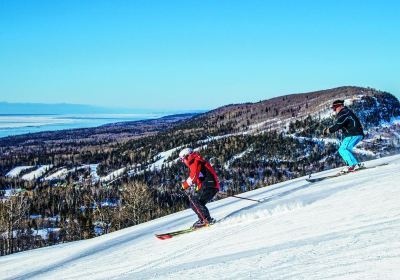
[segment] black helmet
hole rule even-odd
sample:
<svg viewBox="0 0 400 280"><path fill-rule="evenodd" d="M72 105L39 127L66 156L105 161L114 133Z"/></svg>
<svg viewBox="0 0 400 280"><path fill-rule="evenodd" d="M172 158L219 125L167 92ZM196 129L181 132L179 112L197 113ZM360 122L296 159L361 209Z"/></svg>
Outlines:
<svg viewBox="0 0 400 280"><path fill-rule="evenodd" d="M340 106L344 106L344 100L335 100L333 103L331 108L333 109L336 108Z"/></svg>

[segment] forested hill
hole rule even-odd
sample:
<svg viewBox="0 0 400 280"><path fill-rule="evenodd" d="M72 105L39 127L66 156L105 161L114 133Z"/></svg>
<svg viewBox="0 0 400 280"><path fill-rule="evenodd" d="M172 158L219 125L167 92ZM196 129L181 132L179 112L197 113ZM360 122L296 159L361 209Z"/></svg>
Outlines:
<svg viewBox="0 0 400 280"><path fill-rule="evenodd" d="M355 100L360 106L356 108L360 114L364 110L370 111L382 106L380 116L388 121L390 116L399 114L399 101L392 94L369 88L347 86L314 92L294 94L277 97L255 103L250 103L229 105L213 110L186 122L183 126L213 128L219 127L230 128L230 132L244 131L255 128L259 129L282 128L288 122L300 120L308 116L316 116L323 117L328 113L330 113L329 108L334 100L341 99L347 100L347 105L351 105Z"/></svg>
<svg viewBox="0 0 400 280"><path fill-rule="evenodd" d="M102 176L105 182L124 177L135 178L149 172L176 166L174 162L181 147L189 146L201 150L206 157L214 160L217 167L240 164L251 159L248 163L257 167L259 159L264 163L273 159L280 161L293 161L297 164L305 159L303 171L326 157L323 168L330 168L329 160L334 158L338 165L340 161L333 152L339 135L332 135L328 138L322 138L322 130L333 123L334 116L330 106L335 99L345 99L346 105L353 109L360 119L368 134L360 150L361 156L374 157L393 153L398 150L397 143L399 137L397 131L400 112L400 104L396 97L389 93L369 88L353 87L348 86L313 92L287 95L253 103L229 105L198 115L180 115L154 120L115 124L95 128L42 133L8 138L0 140L0 174L5 175L13 168L20 166L31 166L15 178L21 178L24 174L41 165L51 166L45 173L34 176L35 180L49 178L53 181L63 180L76 181L72 171L62 176L48 176L62 168L70 170L77 167L94 166L96 170L79 181ZM221 168L221 173L225 172L227 168Z"/></svg>
<svg viewBox="0 0 400 280"><path fill-rule="evenodd" d="M254 135L258 133L273 132L287 132L291 127L291 133L295 132L303 135L306 130L309 137L320 137L325 126L333 123L333 113L330 108L333 101L337 99L346 99L346 105L354 109L367 129L378 126L383 123L390 123L400 115L400 104L398 99L389 93L369 88L353 87L341 87L332 89L306 93L288 95L254 103L228 105L192 118L181 123L169 130L147 139L151 143L155 143L157 152L165 151L178 146L185 145L200 146L194 142L213 137L222 137L244 135ZM130 141L119 151L121 152L140 147L136 141Z"/></svg>
<svg viewBox="0 0 400 280"><path fill-rule="evenodd" d="M146 132L146 126L136 127L134 123L126 127L119 125L98 128L100 133L90 136L90 130L83 130L82 139L76 131L59 132L56 136L50 133L46 140L46 134L36 135L16 141L7 140L0 143L0 196L2 203L13 203L14 194L22 189L31 190L23 198L25 212L18 214L18 224L5 222L5 228L16 230L16 243L10 245L9 239L0 240L0 254L6 254L27 249L24 244L34 244L30 248L68 241L88 238L149 220L186 208L188 203L178 192L181 182L187 175L187 170L177 159L180 149L189 146L197 150L213 164L220 179L222 192L226 194L238 193L266 186L320 171L342 166L343 162L336 151L341 137L340 133L323 137L322 132L324 128L333 124L334 116L330 106L335 99L342 99L359 116L367 134L366 138L354 149L359 160L373 159L400 152L400 103L393 95L375 89L355 87L342 87L334 89L283 96L255 103L228 105L203 114L190 117L186 116L166 122L159 120L150 125L151 131ZM57 233L44 236L40 242L25 242L39 237L31 233L32 229L58 229ZM18 208L0 205L0 212ZM3 226L0 220L0 237ZM132 133L137 128L138 134Z"/></svg>

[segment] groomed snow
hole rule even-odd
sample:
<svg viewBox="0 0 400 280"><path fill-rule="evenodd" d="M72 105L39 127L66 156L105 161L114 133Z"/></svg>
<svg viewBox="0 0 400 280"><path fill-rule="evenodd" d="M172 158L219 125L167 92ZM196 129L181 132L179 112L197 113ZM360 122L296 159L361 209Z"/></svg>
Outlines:
<svg viewBox="0 0 400 280"><path fill-rule="evenodd" d="M19 166L17 167L16 167L9 171L9 172L4 176L12 178L17 178L20 174L23 171L27 169L29 169L33 167L34 166Z"/></svg>
<svg viewBox="0 0 400 280"><path fill-rule="evenodd" d="M23 178L20 178L24 180L31 181L37 179L47 172L49 170L52 168L52 165L42 165L37 169L21 177Z"/></svg>
<svg viewBox="0 0 400 280"><path fill-rule="evenodd" d="M176 151L178 151L183 147L181 146L174 148L167 151L162 152L155 156L154 158L156 161L152 164L147 167L148 170L159 170L162 168L163 164L166 164L166 160Z"/></svg>
<svg viewBox="0 0 400 280"><path fill-rule="evenodd" d="M247 154L248 153L252 151L254 149L251 147L238 154L233 156L228 162L224 164L224 169L228 170L229 169L231 164L237 159L241 158Z"/></svg>
<svg viewBox="0 0 400 280"><path fill-rule="evenodd" d="M212 215L221 221L211 227L164 241L155 238L153 234L189 227L196 218L190 209L133 227L89 240L81 241L0 257L0 278L5 279L196 279L386 279L399 279L400 271L400 186L400 155L367 162L367 167L386 162L390 164L312 184L300 178L246 193L240 196L262 200L262 204L231 197L209 204ZM321 174L336 173L332 169Z"/></svg>
<svg viewBox="0 0 400 280"><path fill-rule="evenodd" d="M126 168L124 167L122 168L121 168L110 173L106 176L100 178L100 181L103 182L107 182L120 176L126 171Z"/></svg>
<svg viewBox="0 0 400 280"><path fill-rule="evenodd" d="M90 167L87 165L83 165L72 169L62 168L53 173L43 179L46 180L62 180L66 178L68 174L76 172L78 170L86 169Z"/></svg>
<svg viewBox="0 0 400 280"><path fill-rule="evenodd" d="M67 168L63 168L59 170L58 170L55 172L44 178L44 180L52 180L61 179L65 179L69 172Z"/></svg>
<svg viewBox="0 0 400 280"><path fill-rule="evenodd" d="M99 164L92 164L88 165L90 169L90 175L92 179L93 182L96 182L100 180L100 176L97 173L97 168Z"/></svg>

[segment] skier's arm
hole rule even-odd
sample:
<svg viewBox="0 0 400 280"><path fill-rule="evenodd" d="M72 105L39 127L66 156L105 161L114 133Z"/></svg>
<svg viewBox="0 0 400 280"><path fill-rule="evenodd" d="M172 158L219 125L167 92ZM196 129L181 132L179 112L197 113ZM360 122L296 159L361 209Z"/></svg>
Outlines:
<svg viewBox="0 0 400 280"><path fill-rule="evenodd" d="M348 115L349 114L343 114L337 119L334 125L328 128L328 131L331 133L333 133L337 131L343 127L347 119Z"/></svg>
<svg viewBox="0 0 400 280"><path fill-rule="evenodd" d="M199 160L195 159L195 160L190 167L190 173L188 178L183 182L182 187L182 188L186 190L188 188L192 185L193 185L193 182L196 182L199 175L200 174L201 164L199 164Z"/></svg>

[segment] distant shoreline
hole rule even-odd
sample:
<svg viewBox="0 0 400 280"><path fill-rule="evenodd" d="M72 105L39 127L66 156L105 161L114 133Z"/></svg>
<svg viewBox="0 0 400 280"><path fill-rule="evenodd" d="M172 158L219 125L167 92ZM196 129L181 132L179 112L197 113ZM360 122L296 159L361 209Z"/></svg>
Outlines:
<svg viewBox="0 0 400 280"><path fill-rule="evenodd" d="M29 114L25 114L19 113L13 114L9 113L11 114L4 114L0 113L0 116L39 116L54 115L58 115L60 114L49 113L45 113L41 114L37 113Z"/></svg>
<svg viewBox="0 0 400 280"><path fill-rule="evenodd" d="M154 119L164 117L166 114L73 114L69 115L63 114L0 114L0 138L9 137L27 134L65 130L85 128L93 128L104 125L115 123L127 122Z"/></svg>
<svg viewBox="0 0 400 280"><path fill-rule="evenodd" d="M194 115L198 113L190 114L175 114L171 115L158 113L134 113L132 114L72 114L68 115L64 114L0 114L0 138L31 136L33 134L59 132L65 130L94 129L100 127L117 125L122 126L126 123L131 124L133 122L148 121L170 117L177 117L187 115Z"/></svg>

